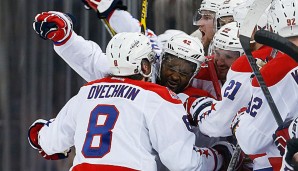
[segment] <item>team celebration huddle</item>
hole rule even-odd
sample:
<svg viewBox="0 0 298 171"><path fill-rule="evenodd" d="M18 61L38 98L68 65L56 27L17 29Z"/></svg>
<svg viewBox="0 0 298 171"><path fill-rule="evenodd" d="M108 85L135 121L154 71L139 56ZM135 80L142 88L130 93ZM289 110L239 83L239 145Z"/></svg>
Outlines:
<svg viewBox="0 0 298 171"><path fill-rule="evenodd" d="M101 47L95 42L88 40L77 34L73 28L76 16L62 11L46 11L36 14L33 24L34 31L42 38L53 42L55 52L78 74L87 82L65 105L54 119L49 120L37 119L28 130L28 141L46 160L60 160L69 157L69 153L75 153L71 171L210 171L218 170L227 171L261 171L298 170L298 24L298 0L203 0L193 19L193 24L199 28L190 35L180 30L169 29L158 36L146 26L148 0L142 0L142 15L140 20L133 17L122 0L83 0L83 6L102 20L112 37L106 47Z"/></svg>

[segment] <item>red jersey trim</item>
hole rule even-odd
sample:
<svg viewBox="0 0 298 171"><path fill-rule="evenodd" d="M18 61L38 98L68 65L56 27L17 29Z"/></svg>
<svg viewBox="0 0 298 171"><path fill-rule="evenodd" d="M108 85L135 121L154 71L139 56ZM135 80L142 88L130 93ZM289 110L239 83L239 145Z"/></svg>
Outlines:
<svg viewBox="0 0 298 171"><path fill-rule="evenodd" d="M238 72L252 72L251 66L250 65L248 61L246 56L244 55L242 56L241 56L232 64L231 69L232 70ZM263 60L270 56L272 49L272 48L268 46L262 46L261 48L253 52L252 53L253 57L255 58L259 58Z"/></svg>
<svg viewBox="0 0 298 171"><path fill-rule="evenodd" d="M251 160L253 160L260 157L266 156L266 153L262 153L260 154L248 155Z"/></svg>
<svg viewBox="0 0 298 171"><path fill-rule="evenodd" d="M127 78L111 77L108 77L101 79L90 82L84 85L84 86L88 86L97 83L105 83L103 82L112 83L122 83L131 84L142 88L143 89L150 91L151 91L157 94L162 98L167 101L176 104L182 104L181 100L178 97L174 92L165 87L154 83L136 80L129 79Z"/></svg>
<svg viewBox="0 0 298 171"><path fill-rule="evenodd" d="M282 157L271 157L270 156L269 161L273 169L273 171L280 171L282 164Z"/></svg>
<svg viewBox="0 0 298 171"><path fill-rule="evenodd" d="M284 78L287 73L294 68L298 66L297 63L292 58L285 54L279 54L279 55L269 62L260 70L261 74L262 75L267 86L269 87L276 84L277 83ZM255 87L259 87L259 85L256 78L253 78L252 83L253 86Z"/></svg>
<svg viewBox="0 0 298 171"><path fill-rule="evenodd" d="M93 164L85 163L81 163L83 164L79 164L73 167L72 171L100 171L98 170L103 171L139 171L137 170L125 167L119 166L109 165Z"/></svg>

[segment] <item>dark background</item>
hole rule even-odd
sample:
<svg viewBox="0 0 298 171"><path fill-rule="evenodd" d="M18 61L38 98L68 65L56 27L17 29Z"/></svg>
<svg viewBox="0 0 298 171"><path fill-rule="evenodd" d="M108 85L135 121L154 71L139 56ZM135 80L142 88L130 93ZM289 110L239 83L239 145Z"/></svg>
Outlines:
<svg viewBox="0 0 298 171"><path fill-rule="evenodd" d="M58 161L47 161L40 157L36 150L32 149L27 140L27 130L34 121L39 118L48 119L55 117L59 111L70 98L77 93L79 89L85 82L82 78L75 73L60 57L55 54L51 41L47 41L43 40L37 36L32 28L32 23L36 14L45 11L51 10L71 13L76 17L77 23L74 29L77 33L85 38L96 42L104 49L111 37L97 18L94 12L85 10L80 0L0 0L0 92L0 171L68 171L72 163L73 152L69 159ZM192 23L192 16L199 6L200 0L149 0L147 27L153 30L158 34L162 33L167 29L180 29L190 34L197 29ZM134 17L140 18L141 4L141 0L123 0Z"/></svg>

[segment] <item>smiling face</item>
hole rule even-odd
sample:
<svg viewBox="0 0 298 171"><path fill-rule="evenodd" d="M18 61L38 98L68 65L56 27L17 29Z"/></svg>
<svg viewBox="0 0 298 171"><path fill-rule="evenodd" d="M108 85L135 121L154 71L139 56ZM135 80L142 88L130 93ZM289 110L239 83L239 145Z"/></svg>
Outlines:
<svg viewBox="0 0 298 171"><path fill-rule="evenodd" d="M201 30L202 36L202 43L204 47L206 53L206 50L208 50L208 47L213 38L214 34L215 34L214 21L215 16L215 12L205 10L201 10L203 11L200 11L201 17L199 21L198 20L198 25L200 32Z"/></svg>
<svg viewBox="0 0 298 171"><path fill-rule="evenodd" d="M236 51L232 51L224 50L217 48L215 48L214 52L214 61L217 72L218 77L221 81L225 82L227 73L232 64L240 55L240 53Z"/></svg>
<svg viewBox="0 0 298 171"><path fill-rule="evenodd" d="M188 85L196 69L196 64L192 62L182 59L170 54L165 54L164 58L161 65L160 78L160 85L168 87L170 89L176 93L181 93Z"/></svg>

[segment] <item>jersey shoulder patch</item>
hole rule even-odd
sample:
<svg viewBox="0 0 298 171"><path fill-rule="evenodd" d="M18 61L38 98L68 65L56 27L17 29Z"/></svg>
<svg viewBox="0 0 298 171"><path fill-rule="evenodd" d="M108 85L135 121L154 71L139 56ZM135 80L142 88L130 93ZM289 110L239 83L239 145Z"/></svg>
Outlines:
<svg viewBox="0 0 298 171"><path fill-rule="evenodd" d="M270 61L260 70L261 74L262 75L267 86L269 87L274 85L283 79L289 71L298 66L296 62L292 58L285 54L281 53L279 53L275 58ZM259 84L256 78L254 77L252 81L252 86L257 87L259 87Z"/></svg>

